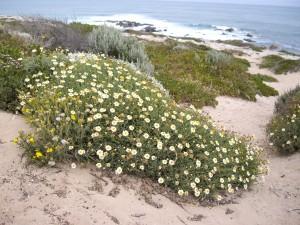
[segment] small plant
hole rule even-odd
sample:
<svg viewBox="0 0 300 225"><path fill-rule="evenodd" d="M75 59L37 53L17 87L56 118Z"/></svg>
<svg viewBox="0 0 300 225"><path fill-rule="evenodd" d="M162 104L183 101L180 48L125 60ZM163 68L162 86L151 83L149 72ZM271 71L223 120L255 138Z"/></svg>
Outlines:
<svg viewBox="0 0 300 225"><path fill-rule="evenodd" d="M275 114L273 118L269 124L267 130L269 134L269 138L272 145L276 146L279 151L285 153L292 153L300 150L300 85L298 87L282 95L278 100L275 105Z"/></svg>
<svg viewBox="0 0 300 225"><path fill-rule="evenodd" d="M103 53L110 56L127 61L134 64L139 69L151 76L153 72L153 66L152 66L144 49L144 45L135 38L134 37L126 36L120 31L114 28L106 26L99 26L93 30L89 36L89 45L92 51L96 53Z"/></svg>
<svg viewBox="0 0 300 225"><path fill-rule="evenodd" d="M286 59L278 55L269 55L264 57L262 62L260 66L262 68L267 68L271 69L274 73L279 74L285 74L289 72L296 72L300 70L300 60L298 60Z"/></svg>

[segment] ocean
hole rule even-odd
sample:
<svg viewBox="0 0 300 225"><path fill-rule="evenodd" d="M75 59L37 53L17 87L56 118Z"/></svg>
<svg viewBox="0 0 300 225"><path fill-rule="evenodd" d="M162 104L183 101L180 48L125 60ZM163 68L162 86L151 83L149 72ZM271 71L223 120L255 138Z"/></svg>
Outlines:
<svg viewBox="0 0 300 225"><path fill-rule="evenodd" d="M151 24L157 28L157 33L179 37L190 37L201 38L210 40L247 39L251 39L257 43L266 45L275 44L280 46L287 50L300 53L300 7L267 6L259 5L226 4L222 3L205 3L184 1L140 0L111 0L107 1L99 0L91 0L87 1L81 0L0 0L0 15L42 16L54 18L70 22L73 21L79 21L92 24L107 24L117 26L111 21L133 21L146 24Z"/></svg>

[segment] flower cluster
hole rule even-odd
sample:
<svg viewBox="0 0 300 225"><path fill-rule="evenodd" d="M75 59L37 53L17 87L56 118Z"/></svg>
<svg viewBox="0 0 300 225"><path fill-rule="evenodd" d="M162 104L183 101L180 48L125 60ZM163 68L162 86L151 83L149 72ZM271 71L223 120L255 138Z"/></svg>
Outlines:
<svg viewBox="0 0 300 225"><path fill-rule="evenodd" d="M216 197L218 193L224 191L233 192L240 189L247 189L249 184L255 180L257 176L261 172L262 162L259 156L259 149L249 144L245 138L239 138L215 127L210 119L194 108L184 109L179 107L154 84L152 80L138 71L134 71L121 62L105 58L104 56L79 54L62 58L54 54L49 56L52 65L51 72L39 72L24 79L28 90L20 94L22 111L25 116L36 129L33 134L21 134L17 141L24 148L31 159L36 162L52 165L59 161L69 161L74 169L79 162L91 162L98 168L114 170L117 175L124 173L148 177L175 190L181 196L190 194L200 198Z"/></svg>

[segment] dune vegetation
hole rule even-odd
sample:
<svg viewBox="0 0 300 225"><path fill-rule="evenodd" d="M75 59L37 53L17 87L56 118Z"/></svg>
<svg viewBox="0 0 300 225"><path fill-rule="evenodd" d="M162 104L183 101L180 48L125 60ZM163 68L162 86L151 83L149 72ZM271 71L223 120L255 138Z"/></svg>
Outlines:
<svg viewBox="0 0 300 225"><path fill-rule="evenodd" d="M265 49L266 49L265 47L256 45L248 42L246 42L239 40L228 40L224 41L219 41L219 42L235 46L240 47L244 47L252 49L254 51L261 52Z"/></svg>
<svg viewBox="0 0 300 225"><path fill-rule="evenodd" d="M260 66L262 68L267 68L271 70L276 74L285 74L291 72L296 72L300 70L300 60L286 59L278 55L269 55L264 57L262 62Z"/></svg>
<svg viewBox="0 0 300 225"><path fill-rule="evenodd" d="M275 114L268 127L269 138L272 146L273 144L280 152L285 153L292 153L300 150L300 105L300 86L297 86L296 88L282 95L277 101L275 107Z"/></svg>
<svg viewBox="0 0 300 225"><path fill-rule="evenodd" d="M215 99L217 96L222 95L237 97L252 101L256 101L256 95L273 96L278 94L276 90L266 85L263 81L269 81L267 76L259 75L259 77L248 73L247 70L250 65L248 61L243 59L237 58L231 54L211 49L205 46L188 43L179 43L175 41L171 41L164 43L147 43L146 50L149 55L149 57L155 68L155 78L161 82L178 103L189 103L199 107L207 105L216 105L217 103Z"/></svg>

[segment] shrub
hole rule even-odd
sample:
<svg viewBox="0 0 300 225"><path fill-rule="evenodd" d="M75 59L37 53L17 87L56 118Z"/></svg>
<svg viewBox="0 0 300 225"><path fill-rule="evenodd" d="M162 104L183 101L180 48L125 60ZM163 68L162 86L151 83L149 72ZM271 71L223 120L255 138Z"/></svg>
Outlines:
<svg viewBox="0 0 300 225"><path fill-rule="evenodd" d="M146 73L150 75L153 73L153 67L149 61L148 57L144 49L144 45L135 38L134 37L126 36L120 31L114 28L106 26L100 26L95 29L92 32L89 36L89 44L92 51L96 53L103 53L107 55L115 57L135 64L137 68Z"/></svg>
<svg viewBox="0 0 300 225"><path fill-rule="evenodd" d="M21 89L23 86L24 72L22 66L22 59L29 49L29 47L25 45L25 43L19 39L12 37L6 33L0 32L0 69L1 67L0 74L0 109L5 110L16 112L16 108L19 104L18 99L18 89Z"/></svg>
<svg viewBox="0 0 300 225"><path fill-rule="evenodd" d="M73 29L78 31L84 34L87 34L93 31L93 29L97 26L95 25L85 24L78 22L73 22L68 25Z"/></svg>
<svg viewBox="0 0 300 225"><path fill-rule="evenodd" d="M232 56L226 53L212 49L212 50L207 51L207 53L205 57L206 62L211 65L211 69L219 74L223 71L222 70L232 62Z"/></svg>
<svg viewBox="0 0 300 225"><path fill-rule="evenodd" d="M269 55L264 57L262 62L260 66L262 68L267 68L271 69L274 73L279 74L285 74L289 72L296 72L300 70L300 60L295 60L282 58L281 56L275 55Z"/></svg>
<svg viewBox="0 0 300 225"><path fill-rule="evenodd" d="M238 138L227 132L217 130L209 118L201 114L193 108L189 109L180 108L169 98L163 94L150 78L129 68L121 62L94 55L79 54L81 55L69 55L69 59L52 56L52 72L39 72L25 79L28 89L20 95L22 110L25 116L37 130L30 134L21 134L17 142L24 148L30 160L42 165L47 164L52 165L60 161L70 162L73 168L78 163L91 162L99 168L114 170L116 174L125 173L151 178L161 184L171 188L181 195L192 194L199 198L215 197L218 192L226 191L233 192L241 188L246 190L249 184L253 182L261 171L262 162L259 156L259 152L243 138Z"/></svg>
<svg viewBox="0 0 300 225"><path fill-rule="evenodd" d="M300 131L300 85L298 87L286 93L279 98L275 105L275 114L268 126L268 130L270 142L275 146L276 146L279 151L285 153L292 153L300 150L300 136L299 138Z"/></svg>

